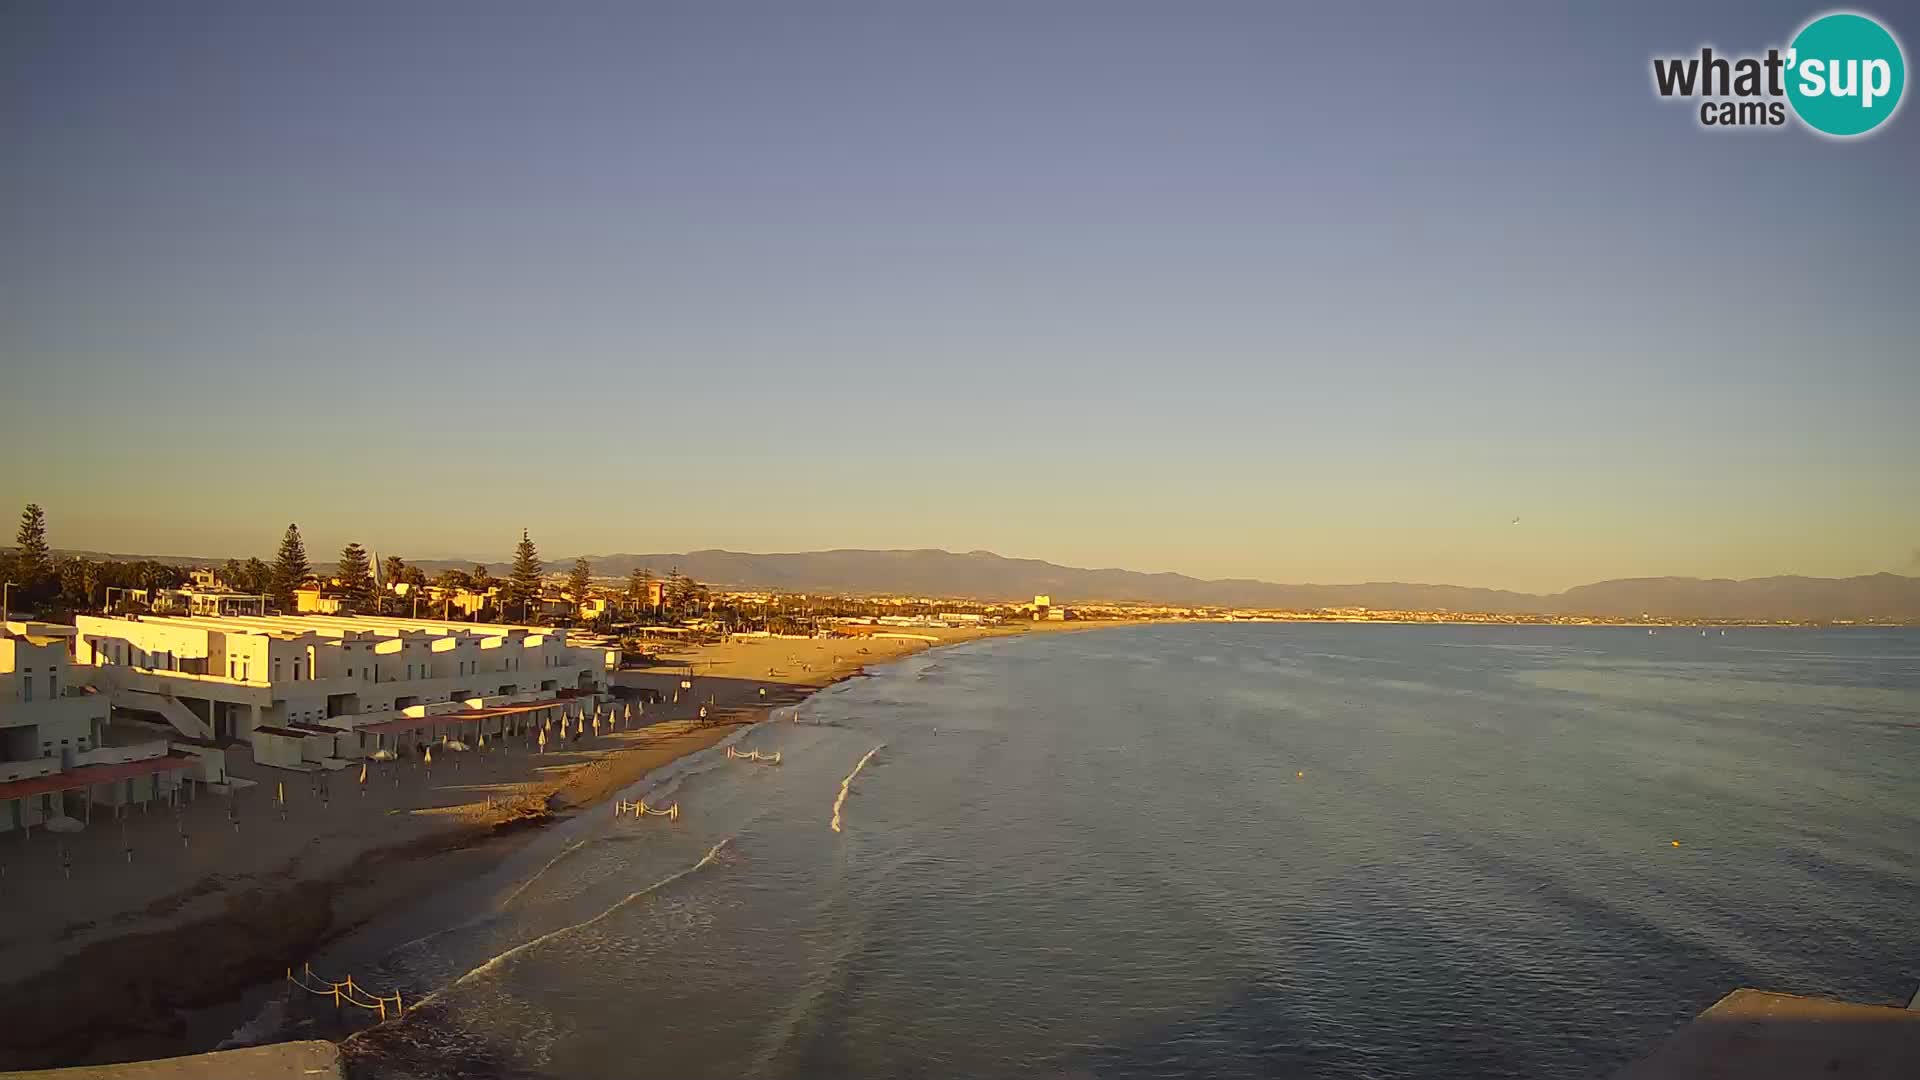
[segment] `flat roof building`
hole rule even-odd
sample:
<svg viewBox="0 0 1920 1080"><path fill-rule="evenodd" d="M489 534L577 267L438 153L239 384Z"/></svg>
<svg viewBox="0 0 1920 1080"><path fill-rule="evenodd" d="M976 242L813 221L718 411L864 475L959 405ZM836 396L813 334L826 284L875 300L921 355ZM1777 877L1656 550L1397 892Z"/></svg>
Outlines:
<svg viewBox="0 0 1920 1080"><path fill-rule="evenodd" d="M157 714L189 738L251 742L256 729L319 726L344 731L484 699L540 700L568 694L604 692L618 654L568 643L565 630L390 617L312 615L233 617L78 617L77 657L98 668L98 682L115 706Z"/></svg>
<svg viewBox="0 0 1920 1080"><path fill-rule="evenodd" d="M75 628L34 622L8 622L0 627L0 831L31 828L56 817L90 818L94 801L114 806L170 796L187 772L201 769L199 758L171 752L168 740L143 732L110 736L110 698L91 685L92 670L74 659Z"/></svg>

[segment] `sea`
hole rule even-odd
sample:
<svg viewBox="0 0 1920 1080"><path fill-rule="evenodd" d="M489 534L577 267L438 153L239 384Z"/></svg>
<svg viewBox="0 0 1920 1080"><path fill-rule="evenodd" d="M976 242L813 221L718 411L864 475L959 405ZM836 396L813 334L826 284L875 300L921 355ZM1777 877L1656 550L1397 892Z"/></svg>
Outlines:
<svg viewBox="0 0 1920 1080"><path fill-rule="evenodd" d="M1737 986L1903 1005L1920 985L1920 634L1890 629L1644 628L1308 624L1151 625L973 641L879 667L739 733L734 750L780 756L778 764L705 751L659 772L628 793L679 817L617 817L607 806L557 825L484 878L459 883L338 943L314 966L405 997L405 1017L359 1031L344 1043L354 1077L796 1077L1607 1077ZM290 1001L275 1024L284 1035L315 1029L332 1004Z"/></svg>

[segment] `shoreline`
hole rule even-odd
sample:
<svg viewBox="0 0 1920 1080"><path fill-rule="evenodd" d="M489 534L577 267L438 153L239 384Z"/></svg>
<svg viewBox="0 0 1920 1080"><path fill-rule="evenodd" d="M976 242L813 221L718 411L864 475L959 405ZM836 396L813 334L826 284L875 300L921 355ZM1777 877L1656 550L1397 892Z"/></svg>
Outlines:
<svg viewBox="0 0 1920 1080"><path fill-rule="evenodd" d="M0 1039L0 1070L105 1064L206 1052L221 1046L250 1015L249 1004L278 984L281 970L455 882L469 882L498 868L550 827L588 812L653 772L716 745L735 732L876 666L951 645L991 638L1136 625L1131 619L940 630L908 637L824 639L739 639L681 649L656 657L651 666L615 672L615 691L657 690L669 701L647 706L645 727L595 738L590 748L537 756L510 750L495 759L473 758L477 770L497 769L487 783L463 784L399 773L390 798L446 804L387 809L356 806L374 832L341 834L339 819L288 817L266 825L256 847L284 828L283 861L255 859L252 868L224 867L182 888L151 895L116 880L127 902L93 921L75 920L54 934L0 940L8 981L0 987L0 1014L10 1018ZM670 702L683 677L695 683L689 701ZM17 873L7 880L9 894L20 886Z"/></svg>

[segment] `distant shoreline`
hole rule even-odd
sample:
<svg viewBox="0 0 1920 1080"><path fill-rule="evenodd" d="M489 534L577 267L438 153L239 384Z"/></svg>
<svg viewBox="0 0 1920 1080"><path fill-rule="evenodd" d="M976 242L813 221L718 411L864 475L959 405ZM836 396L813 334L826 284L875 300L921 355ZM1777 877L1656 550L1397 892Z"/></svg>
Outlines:
<svg viewBox="0 0 1920 1080"><path fill-rule="evenodd" d="M1246 578L1214 579L1113 568L1091 569L979 551L959 553L936 549L844 549L760 554L705 548L681 553L614 553L587 556L599 581L620 582L640 568L663 576L672 568L721 592L805 594L839 598L918 598L928 602L1008 609L1037 594L1051 595L1066 607L1115 611L1150 618L1156 610L1189 609L1207 616L1235 611L1296 612L1364 608L1387 612L1462 613L1517 618L1631 619L1641 611L1661 619L1790 624L1845 621L1920 625L1920 578L1886 571L1840 577L1777 575L1734 579L1668 576L1606 578L1547 593L1481 586L1379 580L1341 584L1287 583ZM153 556L64 548L56 556L218 567L225 560L201 556ZM471 570L471 560L417 559L411 564L430 574L449 569ZM573 559L544 559L548 574L565 574ZM505 574L508 563L486 561L488 570Z"/></svg>

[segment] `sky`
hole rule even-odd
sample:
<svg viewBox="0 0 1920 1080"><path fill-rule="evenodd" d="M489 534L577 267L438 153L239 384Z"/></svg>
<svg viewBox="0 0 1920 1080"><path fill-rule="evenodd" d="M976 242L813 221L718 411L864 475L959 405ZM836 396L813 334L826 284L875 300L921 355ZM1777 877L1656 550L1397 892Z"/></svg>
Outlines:
<svg viewBox="0 0 1920 1080"><path fill-rule="evenodd" d="M819 3L587 4L6 4L0 8L0 508L42 503L55 547L190 555L269 554L291 520L321 558L350 540L409 558L503 558L525 526L549 557L629 551L938 547L1099 566L1297 582L1400 580L1545 590L1621 576L1920 573L1920 117L1910 105L1871 138L1833 142L1799 128L1712 132L1651 90L1651 56L1780 47L1821 6L1645 4ZM1920 11L1881 10L1913 60Z"/></svg>

